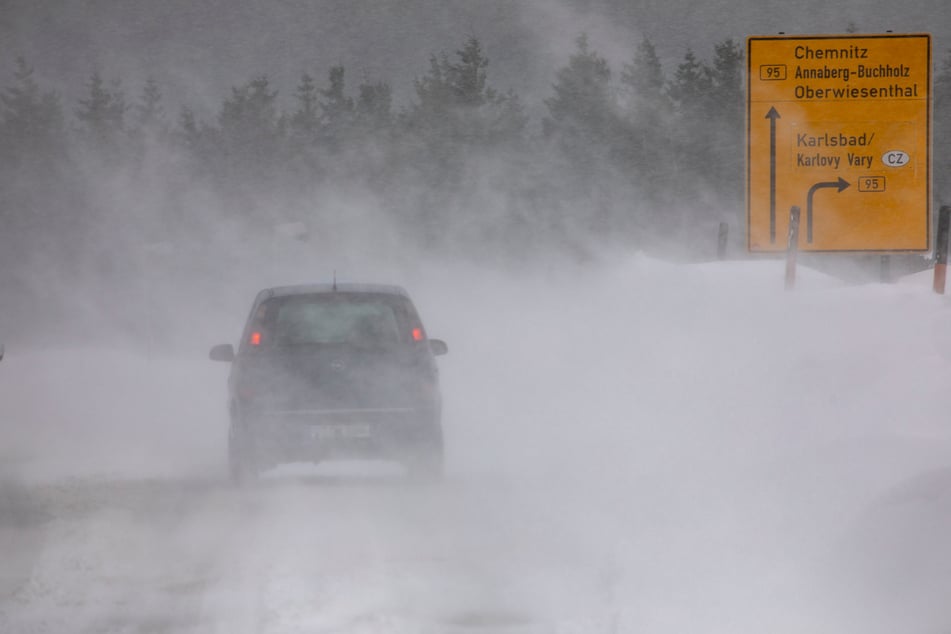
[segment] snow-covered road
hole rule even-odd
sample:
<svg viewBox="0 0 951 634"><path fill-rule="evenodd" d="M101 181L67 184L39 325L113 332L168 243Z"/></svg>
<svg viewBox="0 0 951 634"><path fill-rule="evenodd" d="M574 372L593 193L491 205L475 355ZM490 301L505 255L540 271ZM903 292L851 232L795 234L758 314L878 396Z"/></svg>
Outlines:
<svg viewBox="0 0 951 634"><path fill-rule="evenodd" d="M609 557L616 544L585 543L578 535L588 520L560 517L564 507L524 503L510 487L449 482L441 486L409 486L398 474L385 472L371 477L279 474L248 490L235 490L221 483L190 481L69 482L19 491L23 518L14 532L4 533L4 551L25 534L42 535L29 552L18 551L30 564L19 566L20 579L10 580L1 610L3 631L164 632L431 632L501 625L521 631L571 631L604 631L617 609L613 602L618 570Z"/></svg>
<svg viewBox="0 0 951 634"><path fill-rule="evenodd" d="M613 510L583 498L579 491L557 492L526 484L452 481L433 487L410 486L395 474L354 477L291 472L272 475L257 487L238 491L219 481L72 481L17 490L17 520L0 531L5 561L0 630L16 632L503 632L751 631L758 628L789 632L826 624L862 626L879 632L872 616L900 605L916 609L905 618L935 617L943 608L942 589L947 590L948 549L940 551L951 506L951 472L933 472L925 488L912 483L875 504L858 520L845 510L836 517L824 509L822 527L814 526L808 500L777 500L783 486L738 487L742 494L666 489L665 495L682 501L635 498ZM869 604L868 593L888 591L886 605Z"/></svg>
<svg viewBox="0 0 951 634"><path fill-rule="evenodd" d="M732 263L682 267L639 257L593 277L538 277L507 283L491 276L473 277L464 298L437 276L415 285L430 332L452 346L442 363L449 474L442 485L413 486L391 465L290 466L269 473L258 486L234 490L224 480L224 368L200 358L146 356L132 350L20 351L10 347L0 369L0 400L4 407L0 482L0 632L472 633L768 632L935 632L951 628L951 548L945 534L951 517L950 304L919 279L896 285L844 286L804 270L796 294L781 293L781 263Z"/></svg>

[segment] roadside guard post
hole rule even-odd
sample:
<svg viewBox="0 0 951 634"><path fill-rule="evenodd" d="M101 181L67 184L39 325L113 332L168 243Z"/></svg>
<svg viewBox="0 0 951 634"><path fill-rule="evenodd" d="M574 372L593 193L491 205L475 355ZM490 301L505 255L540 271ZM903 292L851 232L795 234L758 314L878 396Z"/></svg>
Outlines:
<svg viewBox="0 0 951 634"><path fill-rule="evenodd" d="M951 206L942 206L939 213L939 218L935 251L934 281L933 288L935 293L941 294L945 294L947 264L948 262L949 238L949 229L951 229Z"/></svg>
<svg viewBox="0 0 951 634"><path fill-rule="evenodd" d="M786 267L785 274L785 290L791 290L795 287L796 269L799 237L800 207L793 206L790 211L788 230Z"/></svg>
<svg viewBox="0 0 951 634"><path fill-rule="evenodd" d="M747 39L746 188L749 251L755 253L783 253L788 218L782 211L798 206L804 215L801 251L839 253L924 253L931 250L931 37L927 34L752 36Z"/></svg>
<svg viewBox="0 0 951 634"><path fill-rule="evenodd" d="M718 260L724 260L726 257L729 233L729 225L725 222L720 222L718 230L718 239L717 256Z"/></svg>

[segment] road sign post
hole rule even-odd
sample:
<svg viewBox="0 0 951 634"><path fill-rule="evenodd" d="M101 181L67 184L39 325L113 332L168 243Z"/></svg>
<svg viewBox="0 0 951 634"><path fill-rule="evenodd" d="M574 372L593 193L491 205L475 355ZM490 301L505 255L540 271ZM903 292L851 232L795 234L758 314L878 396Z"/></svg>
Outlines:
<svg viewBox="0 0 951 634"><path fill-rule="evenodd" d="M939 212L937 234L937 238L935 246L935 263L934 270L933 289L935 293L941 294L945 294L949 245L949 232L951 232L951 206L942 206Z"/></svg>
<svg viewBox="0 0 951 634"><path fill-rule="evenodd" d="M786 233L788 219L776 211L796 206L805 210L804 251L847 252L922 252L930 249L931 147L931 41L929 35L878 35L749 37L747 41L748 82L747 119L747 189L748 249L753 252L779 252L787 249L779 237Z"/></svg>

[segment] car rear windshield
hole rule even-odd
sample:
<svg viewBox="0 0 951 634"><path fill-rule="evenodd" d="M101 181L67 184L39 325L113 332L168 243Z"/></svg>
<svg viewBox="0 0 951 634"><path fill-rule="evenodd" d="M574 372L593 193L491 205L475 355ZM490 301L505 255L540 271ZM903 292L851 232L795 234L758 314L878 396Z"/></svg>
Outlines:
<svg viewBox="0 0 951 634"><path fill-rule="evenodd" d="M412 341L415 325L414 312L407 299L397 295L339 292L296 295L272 298L261 304L255 316L252 335L257 331L257 345L266 346L272 345L283 346L314 344L351 344L365 346L398 344Z"/></svg>

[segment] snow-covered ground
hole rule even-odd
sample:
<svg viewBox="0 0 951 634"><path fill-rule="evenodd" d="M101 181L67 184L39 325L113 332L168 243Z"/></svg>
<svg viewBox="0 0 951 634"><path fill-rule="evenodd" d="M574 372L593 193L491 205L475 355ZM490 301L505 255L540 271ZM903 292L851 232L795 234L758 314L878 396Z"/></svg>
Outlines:
<svg viewBox="0 0 951 634"><path fill-rule="evenodd" d="M224 483L225 365L206 361L207 345L183 352L119 349L6 350L0 380L0 632L236 632L290 633L541 632L581 634L629 632L951 632L951 397L951 299L932 294L927 274L892 283L852 286L802 268L795 293L782 291L783 263L768 261L680 265L635 255L609 264L504 274L451 267L417 267L401 280L416 298L431 335L448 340L451 354L441 359L449 476L440 486L411 486L388 464L280 468L250 490L235 490Z"/></svg>

